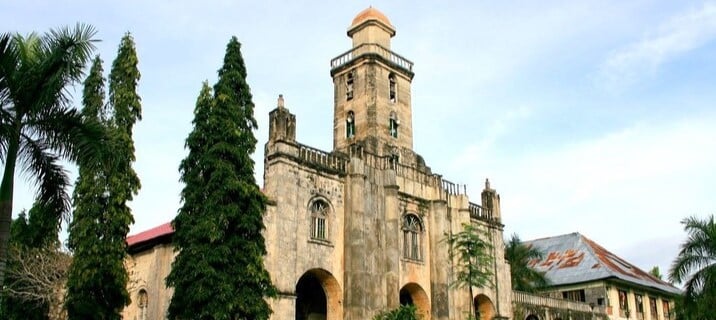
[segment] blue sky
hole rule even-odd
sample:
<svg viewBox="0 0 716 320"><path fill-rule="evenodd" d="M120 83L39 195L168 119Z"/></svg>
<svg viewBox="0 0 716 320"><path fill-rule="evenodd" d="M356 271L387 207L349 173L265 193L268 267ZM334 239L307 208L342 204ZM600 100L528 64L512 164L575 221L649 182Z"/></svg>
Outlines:
<svg viewBox="0 0 716 320"><path fill-rule="evenodd" d="M135 127L136 169L144 185L131 205L136 219L132 234L171 220L180 206L178 163L187 155L182 145L191 128L192 112L202 81L215 82L227 42L233 34L241 41L259 124L256 160L257 179L261 179L269 111L275 107L277 94L284 94L287 106L297 117L298 141L329 151L332 146L332 83L329 73L329 60L351 48L345 31L356 14L371 4L387 15L397 30L391 49L416 63L412 88L414 146L435 172L454 182L468 184L468 194L476 201L487 176L501 195L505 234L518 233L524 240L578 231L644 269L659 265L664 274L685 236L679 221L689 215L704 217L716 210L716 1L453 1L449 2L403 1L216 1L200 3L196 1L4 1L0 2L0 30L27 33L84 21L98 28L98 51L108 71L123 33L130 31L136 40L142 76L139 88L145 118ZM32 188L25 183L16 189L15 210L31 206ZM75 101L82 94L75 89Z"/></svg>

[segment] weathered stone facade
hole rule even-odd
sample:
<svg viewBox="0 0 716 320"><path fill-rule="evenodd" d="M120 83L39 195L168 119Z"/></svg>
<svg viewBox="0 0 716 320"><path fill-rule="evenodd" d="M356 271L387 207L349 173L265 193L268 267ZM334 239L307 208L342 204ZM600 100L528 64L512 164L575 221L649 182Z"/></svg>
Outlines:
<svg viewBox="0 0 716 320"><path fill-rule="evenodd" d="M355 18L347 33L353 40L353 48L330 62L334 86L334 148L329 153L301 144L296 139L297 118L284 105L283 97L279 97L278 106L270 113L269 140L265 146L264 191L270 202L265 215L267 255L264 262L280 295L269 301L273 311L272 319L370 319L378 313L408 303L415 305L424 319L467 319L472 304L479 312L480 319L512 318L512 296L509 267L505 261L499 195L486 183L479 204L470 202L464 186L452 183L433 173L421 156L413 151L412 115L410 86L413 78L412 62L390 51L390 39L396 32L387 17L370 7ZM139 285L131 291L133 302L124 312L125 319L163 319L172 292L163 285L174 255L170 243L170 231L136 235L129 243ZM455 266L449 255L445 237L460 231L469 222L480 227L493 245L490 254L494 256L492 287L474 288L474 297L470 297L469 290L453 288ZM155 242L166 234L166 242Z"/></svg>
<svg viewBox="0 0 716 320"><path fill-rule="evenodd" d="M413 152L410 86L414 75L410 61L390 51L390 39L396 32L385 16L371 8L357 16L347 34L353 38L353 48L331 62L334 91L334 151L325 152L297 143L295 135L297 122L280 97L277 108L270 113L269 140L265 148L264 192L272 202L265 215L268 252L265 263L281 295L271 302L275 319L369 319L379 312L407 303L414 303L425 319L466 319L472 301L476 303L482 319L512 316L509 268L504 259L499 197L488 184L482 194L481 204L470 203L463 186L454 184L431 172L422 157ZM475 297L470 297L467 289L453 289L454 269L444 242L445 235L460 231L465 223L478 224L485 231L493 245L495 279L492 288L475 288ZM316 213L316 203L326 210Z"/></svg>

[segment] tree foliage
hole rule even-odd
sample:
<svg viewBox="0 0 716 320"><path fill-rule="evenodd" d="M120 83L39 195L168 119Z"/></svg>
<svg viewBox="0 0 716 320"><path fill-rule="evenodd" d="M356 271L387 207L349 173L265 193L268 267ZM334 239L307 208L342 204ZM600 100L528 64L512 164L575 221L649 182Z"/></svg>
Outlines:
<svg viewBox="0 0 716 320"><path fill-rule="evenodd" d="M57 312L61 311L62 301L61 290L66 280L66 274L70 259L69 255L61 251L58 236L60 222L57 218L56 212L57 208L47 208L37 201L27 214L23 211L13 222L11 228L11 237L5 283L0 301L0 319L17 319L28 320L53 319L49 315L51 310Z"/></svg>
<svg viewBox="0 0 716 320"><path fill-rule="evenodd" d="M258 127L253 115L254 104L246 79L247 75L238 40L234 36L227 46L224 62L213 90L205 83L197 100L193 129L185 143L190 152L180 165L181 180L186 184L181 194L183 204L173 222L174 230L173 241L177 254L166 283L175 289L168 311L170 319L268 319L271 311L264 298L275 296L276 291L263 264L263 257L266 253L265 243L261 232L264 228L263 218L266 202L254 179L254 163L250 156L255 150L257 141L252 131Z"/></svg>
<svg viewBox="0 0 716 320"><path fill-rule="evenodd" d="M449 285L456 288L468 287L470 295L470 314L473 315L473 287L479 287L492 286L493 273L491 267L493 268L494 258L490 251L494 248L487 239L487 233L483 231L473 224L463 224L463 230L457 233L446 235L445 240L449 247L450 257L455 263L454 280Z"/></svg>
<svg viewBox="0 0 716 320"><path fill-rule="evenodd" d="M669 280L675 283L682 283L685 289L683 299L679 304L679 314L681 319L711 319L713 315L713 307L716 303L716 226L713 215L703 220L696 217L689 217L683 220L684 230L688 233L688 238L683 244L669 271Z"/></svg>
<svg viewBox="0 0 716 320"><path fill-rule="evenodd" d="M33 33L25 37L18 34L0 34L0 156L5 163L0 190L0 287L3 280L10 234L15 171L18 166L37 184L37 201L46 206L56 208L53 212L57 220L68 214L70 205L70 198L66 189L70 183L69 178L61 163L62 159L73 162L97 157L104 138L98 125L85 119L77 110L71 107L67 88L81 80L84 67L94 49L93 38L96 32L91 26L79 24L73 28L63 28L51 31L41 36Z"/></svg>
<svg viewBox="0 0 716 320"><path fill-rule="evenodd" d="M83 113L103 123L110 137L110 150L96 163L80 163L80 174L76 184L74 196L75 212L70 228L69 246L76 254L69 272L67 308L70 319L120 319L122 310L130 301L127 286L129 278L125 265L126 249L126 236L133 219L131 211L127 204L140 189L140 181L132 166L135 159L132 132L134 124L141 119L141 102L136 90L140 75L137 67L138 61L132 36L127 33L122 39L109 76L109 102L106 108L102 102L104 95L101 60L96 58L85 84L83 95L84 108Z"/></svg>
<svg viewBox="0 0 716 320"><path fill-rule="evenodd" d="M663 276L660 271L659 266L655 266L650 269L649 274L653 276L658 279L663 280Z"/></svg>
<svg viewBox="0 0 716 320"><path fill-rule="evenodd" d="M4 319L20 319L27 320L28 316L39 319L55 319L62 318L64 314L63 309L63 289L66 285L68 269L72 258L68 253L60 251L58 247L31 248L19 246L10 246L10 266L7 270L7 281L3 293L7 298L9 303L7 305L8 313Z"/></svg>
<svg viewBox="0 0 716 320"><path fill-rule="evenodd" d="M530 267L530 262L536 260L540 260L544 257L541 252L535 248L524 245L517 234L513 234L507 243L505 249L505 258L510 265L511 269L512 289L515 290L529 292L535 292L548 285L548 281L545 276L544 272L540 272Z"/></svg>
<svg viewBox="0 0 716 320"><path fill-rule="evenodd" d="M372 320L419 320L420 318L417 314L417 308L413 305L402 305L397 308L392 310L382 312L375 316Z"/></svg>

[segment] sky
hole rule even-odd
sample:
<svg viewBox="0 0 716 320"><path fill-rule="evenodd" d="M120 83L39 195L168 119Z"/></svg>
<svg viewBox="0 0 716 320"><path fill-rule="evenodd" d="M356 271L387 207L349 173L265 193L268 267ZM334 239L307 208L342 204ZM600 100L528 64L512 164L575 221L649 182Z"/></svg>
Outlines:
<svg viewBox="0 0 716 320"><path fill-rule="evenodd" d="M712 1L378 1L24 1L0 0L0 32L38 33L82 22L97 28L97 50L108 73L122 36L129 31L136 41L141 77L138 92L142 99L143 119L135 127L136 169L143 186L131 205L135 221L130 233L136 233L172 220L180 206L179 162L187 155L183 142L190 131L194 106L203 81L215 83L228 40L235 35L241 43L259 127L255 134L260 141L254 155L257 181L262 184L263 146L267 139L268 112L275 108L277 95L283 94L288 108L297 116L297 141L325 150L332 149L333 91L329 60L352 48L346 31L355 15L370 5L385 13L398 32L391 42L392 50L415 63L412 90L414 148L434 171L454 183L467 184L469 196L477 203L486 177L500 194L505 236L515 233L525 240L578 232L643 269L659 266L665 274L686 236L680 221L689 215L703 218L716 212L716 2ZM14 197L14 212L31 206L35 186L22 174ZM77 107L81 107L81 87L71 90Z"/></svg>

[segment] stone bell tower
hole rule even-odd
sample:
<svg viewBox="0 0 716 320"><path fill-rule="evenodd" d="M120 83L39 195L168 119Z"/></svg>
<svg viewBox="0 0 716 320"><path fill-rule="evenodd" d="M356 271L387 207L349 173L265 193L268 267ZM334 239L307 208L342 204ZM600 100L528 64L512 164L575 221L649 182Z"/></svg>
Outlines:
<svg viewBox="0 0 716 320"><path fill-rule="evenodd" d="M396 32L387 17L376 9L371 7L357 14L346 34L352 38L353 48L331 61L331 74L334 84L334 150L343 151L350 145L356 143L362 144L365 149L378 155L387 155L397 148L413 149L411 98L411 84L414 74L412 70L413 63L390 50L390 41Z"/></svg>

